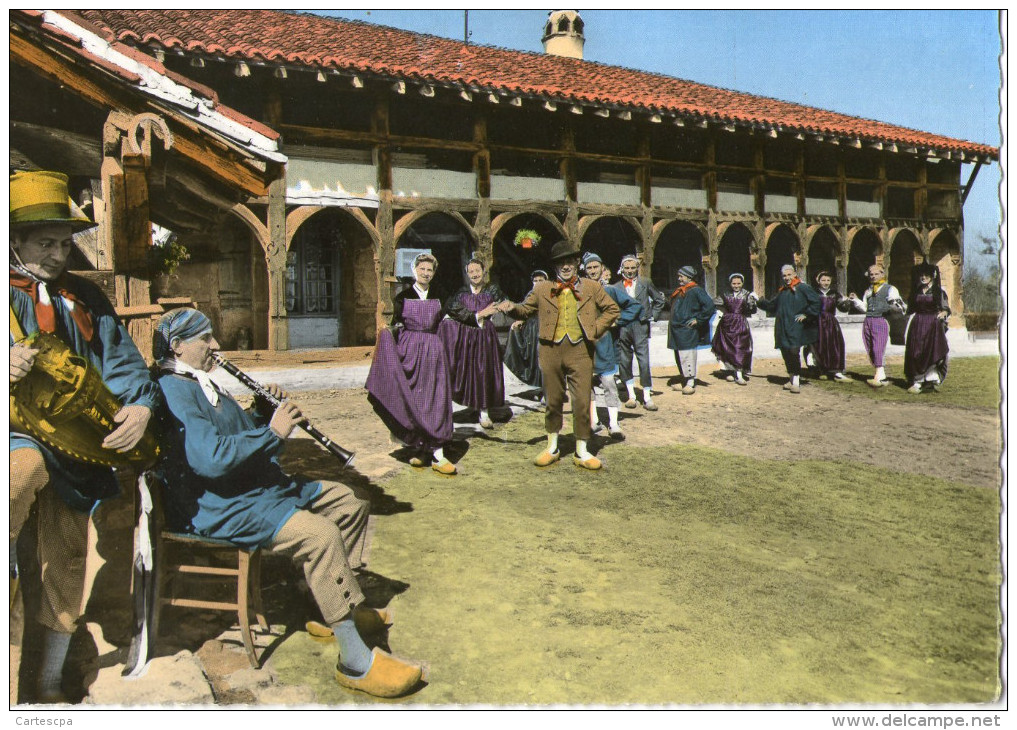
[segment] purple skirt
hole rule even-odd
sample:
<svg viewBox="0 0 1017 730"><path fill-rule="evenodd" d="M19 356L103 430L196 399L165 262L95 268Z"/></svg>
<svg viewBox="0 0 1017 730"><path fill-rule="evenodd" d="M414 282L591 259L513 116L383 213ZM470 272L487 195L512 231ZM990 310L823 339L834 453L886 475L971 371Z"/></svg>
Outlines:
<svg viewBox="0 0 1017 730"><path fill-rule="evenodd" d="M811 347L818 368L824 372L843 372L845 368L845 343L841 328L834 314L822 313L818 321L818 339Z"/></svg>
<svg viewBox="0 0 1017 730"><path fill-rule="evenodd" d="M474 327L446 318L439 325L438 334L444 345L450 369L453 401L470 408L487 410L492 407L501 407L504 403L504 378L502 360L496 330L490 319L485 320L483 327Z"/></svg>
<svg viewBox="0 0 1017 730"><path fill-rule="evenodd" d="M945 380L947 369L947 362L949 349L943 324L934 313L917 313L912 318L907 331L904 368L906 377L910 383L925 373L935 366L941 382Z"/></svg>
<svg viewBox="0 0 1017 730"><path fill-rule="evenodd" d="M411 447L433 449L444 445L451 440L453 433L451 387L444 346L438 335L430 332L405 329L401 332L397 341L388 329L380 333L366 384L368 398L377 414L396 437Z"/></svg>
<svg viewBox="0 0 1017 730"><path fill-rule="evenodd" d="M738 313L725 312L723 316L718 322L712 343L712 350L719 361L732 365L735 369L750 373L753 350L753 345L751 333L745 317Z"/></svg>

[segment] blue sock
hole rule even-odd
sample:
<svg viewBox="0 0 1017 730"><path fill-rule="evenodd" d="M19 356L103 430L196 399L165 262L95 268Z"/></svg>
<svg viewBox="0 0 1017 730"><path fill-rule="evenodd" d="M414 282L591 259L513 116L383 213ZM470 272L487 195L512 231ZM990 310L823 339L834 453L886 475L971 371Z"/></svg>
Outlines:
<svg viewBox="0 0 1017 730"><path fill-rule="evenodd" d="M336 637L339 648L339 660L341 665L340 669L346 669L351 676L359 676L369 671L372 661L372 653L361 638L353 620L351 616L344 620L332 625L332 629Z"/></svg>

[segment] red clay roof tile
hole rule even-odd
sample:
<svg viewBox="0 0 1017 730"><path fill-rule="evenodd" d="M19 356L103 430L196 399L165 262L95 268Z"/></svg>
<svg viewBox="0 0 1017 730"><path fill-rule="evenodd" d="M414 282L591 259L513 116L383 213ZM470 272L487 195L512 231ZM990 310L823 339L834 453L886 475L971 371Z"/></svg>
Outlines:
<svg viewBox="0 0 1017 730"><path fill-rule="evenodd" d="M76 13L103 29L107 37L126 43L184 49L242 60L254 60L373 73L551 97L564 101L581 102L725 119L730 122L757 123L793 130L963 152L998 159L998 148L755 95L714 87L664 75L580 60L486 46L464 46L461 42L382 26L299 13L268 10L81 10Z"/></svg>

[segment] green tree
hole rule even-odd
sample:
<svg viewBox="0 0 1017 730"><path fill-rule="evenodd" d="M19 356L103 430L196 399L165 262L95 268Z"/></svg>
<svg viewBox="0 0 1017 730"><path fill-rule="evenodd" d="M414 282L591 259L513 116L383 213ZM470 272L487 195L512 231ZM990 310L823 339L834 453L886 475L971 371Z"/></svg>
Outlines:
<svg viewBox="0 0 1017 730"><path fill-rule="evenodd" d="M972 258L966 265L964 275L963 284L965 311L969 315L986 313L986 322L976 327L980 329L984 327L991 328L986 325L994 320L992 315L998 315L1002 308L1002 301L1000 289L1001 269L998 256L999 239L980 234L979 239L981 246L977 252L979 256L990 257L987 264Z"/></svg>

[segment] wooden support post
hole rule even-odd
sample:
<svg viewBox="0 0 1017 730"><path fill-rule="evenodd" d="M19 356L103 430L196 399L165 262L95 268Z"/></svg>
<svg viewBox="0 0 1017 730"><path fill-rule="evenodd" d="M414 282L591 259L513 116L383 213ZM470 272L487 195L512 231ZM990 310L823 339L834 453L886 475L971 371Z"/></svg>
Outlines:
<svg viewBox="0 0 1017 730"><path fill-rule="evenodd" d="M928 200L928 162L920 162L918 169L918 180L919 186L914 192L914 217L920 219L925 219L926 215Z"/></svg>
<svg viewBox="0 0 1017 730"><path fill-rule="evenodd" d="M962 208L971 190L972 186L983 163L981 160L977 161L968 181L962 189L961 200L961 206Z"/></svg>
<svg viewBox="0 0 1017 730"><path fill-rule="evenodd" d="M393 285L397 282L395 275L395 240L392 192L390 188L379 190L379 206L376 219L376 225L381 243L376 253L376 272L379 292L376 315L376 330L387 326L392 310Z"/></svg>
<svg viewBox="0 0 1017 730"><path fill-rule="evenodd" d="M267 219L269 238L266 254L266 259L269 281L269 320L268 349L277 351L288 350L288 320L286 306L287 262L286 229L286 178L283 176L269 184Z"/></svg>
<svg viewBox="0 0 1017 730"><path fill-rule="evenodd" d="M371 130L377 141L372 150L373 161L376 166L379 198L379 206L376 218L376 227L379 233L380 243L375 255L375 261L378 291L378 299L376 313L376 330L387 326L392 310L393 285L397 282L395 275L395 253L396 247L394 225L392 182L392 159L389 141L389 105L387 93L379 92L375 98L375 105L371 121Z"/></svg>
<svg viewBox="0 0 1017 730"><path fill-rule="evenodd" d="M487 148L487 120L485 115L478 111L474 123L474 142L480 144L482 149L474 154L473 162L477 185L477 193L479 198L477 214L474 226L474 231L477 237L477 254L485 263L488 269L493 265L493 238L491 230L491 208L490 201L491 177L490 152Z"/></svg>
<svg viewBox="0 0 1017 730"><path fill-rule="evenodd" d="M560 169L565 190L567 209L564 224L567 237L577 248L581 247L579 235L578 186L575 165L575 143L574 130L569 120L563 129L560 143L560 147L563 153Z"/></svg>
<svg viewBox="0 0 1017 730"><path fill-rule="evenodd" d="M838 215L842 220L846 218L847 214L846 206L847 198L846 167L844 159L844 153L841 149L839 156L837 166L837 174L838 178L837 185Z"/></svg>
<svg viewBox="0 0 1017 730"><path fill-rule="evenodd" d="M651 156L651 141L648 129L643 129L638 141L638 156L646 159L646 162L638 166L636 170L636 181L640 189L640 203L644 208L652 206L652 171L650 162Z"/></svg>
<svg viewBox="0 0 1017 730"><path fill-rule="evenodd" d="M750 185L754 200L754 208L756 215L761 216L765 215L765 204L766 180L764 162L764 152L763 141L759 139L754 139L753 152L755 174L750 181Z"/></svg>
<svg viewBox="0 0 1017 730"><path fill-rule="evenodd" d="M885 154L880 154L878 165L878 177L879 183L877 187L877 196L879 207L879 217L885 219L887 216L887 204L888 190Z"/></svg>
<svg viewBox="0 0 1017 730"><path fill-rule="evenodd" d="M490 198L491 180L490 152L487 146L487 118L482 112L478 111L475 116L474 123L473 141L481 146L481 149L474 154L473 162L476 179L477 193L480 198Z"/></svg>
<svg viewBox="0 0 1017 730"><path fill-rule="evenodd" d="M715 153L716 149L714 136L710 134L707 141L704 157L704 163L706 166L706 171L703 176L702 183L707 195L707 206L708 210L716 210L718 202L717 179L717 175L715 165Z"/></svg>
<svg viewBox="0 0 1017 730"><path fill-rule="evenodd" d="M387 94L380 93L376 96L374 111L371 122L372 131L381 141L373 147L374 162L377 169L378 192L392 189L392 173L391 150L388 142L389 130L389 107Z"/></svg>
<svg viewBox="0 0 1017 730"><path fill-rule="evenodd" d="M100 247L110 252L108 264L111 271L116 271L118 260L118 247L127 239L126 220L126 206L124 180L124 173L118 157L106 155L103 160L100 171L104 213L99 220ZM127 306L127 288L125 284L119 285L115 281L113 304L117 306Z"/></svg>
<svg viewBox="0 0 1017 730"><path fill-rule="evenodd" d="M796 171L794 183L794 189L797 200L797 212L800 217L806 215L806 189L805 168L804 141L799 146L796 155Z"/></svg>

